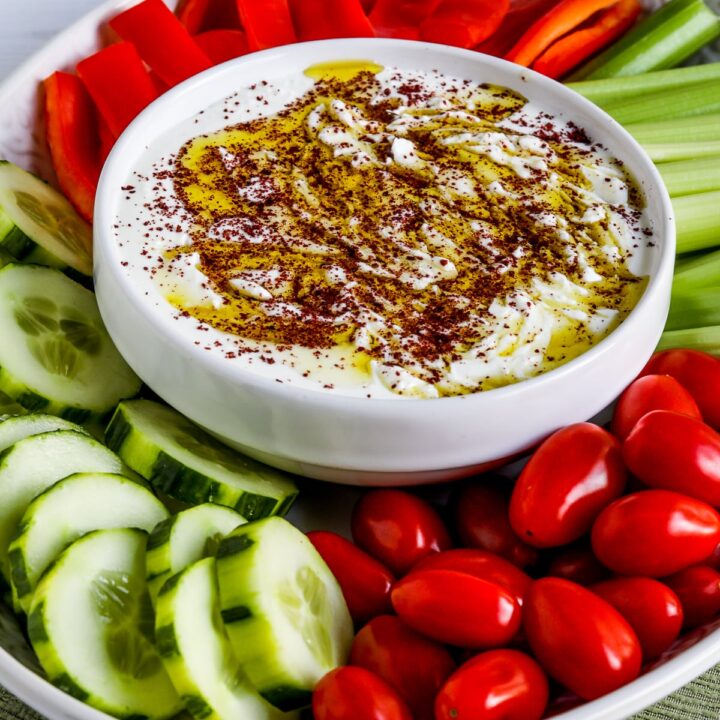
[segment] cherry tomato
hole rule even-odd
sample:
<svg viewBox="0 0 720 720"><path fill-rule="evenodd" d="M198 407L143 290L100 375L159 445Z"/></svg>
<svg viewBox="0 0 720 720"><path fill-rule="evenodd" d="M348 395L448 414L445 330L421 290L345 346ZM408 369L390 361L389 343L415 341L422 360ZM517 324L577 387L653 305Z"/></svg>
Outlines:
<svg viewBox="0 0 720 720"><path fill-rule="evenodd" d="M356 624L362 624L371 618L391 611L390 590L395 578L384 566L352 543L333 532L315 531L306 534L337 580L339 584L351 615Z"/></svg>
<svg viewBox="0 0 720 720"><path fill-rule="evenodd" d="M509 642L519 630L521 617L520 608L513 594L500 585L469 574L448 570L431 570L413 571L394 585L391 595L393 605L400 618L415 630L438 641L465 648L482 648L499 647Z"/></svg>
<svg viewBox="0 0 720 720"><path fill-rule="evenodd" d="M404 574L421 559L431 553L449 549L451 545L450 537L440 517L430 504L410 493L398 490L375 490L364 495L354 508L352 519L352 536L357 544L399 576Z"/></svg>
<svg viewBox="0 0 720 720"><path fill-rule="evenodd" d="M552 435L539 447L521 473L513 491L509 511L510 523L516 534L529 544L541 548L562 546L577 540L589 531L593 522L601 510L622 494L626 480L620 445L612 435L597 425L586 423L579 423L563 428Z"/></svg>
<svg viewBox="0 0 720 720"><path fill-rule="evenodd" d="M720 434L700 420L669 411L657 410L645 415L635 426L624 443L623 452L626 463L631 472L648 486L681 492L716 506L720 505Z"/></svg>
<svg viewBox="0 0 720 720"><path fill-rule="evenodd" d="M547 678L538 664L527 655L515 650L493 650L478 655L460 667L447 681L436 698L435 707L435 720L540 720L547 706L549 690Z"/></svg>
<svg viewBox="0 0 720 720"><path fill-rule="evenodd" d="M654 374L663 374L672 376L692 395L705 421L716 429L720 429L720 361L708 354L693 350L678 350L665 351L654 355L643 370L643 375Z"/></svg>
<svg viewBox="0 0 720 720"><path fill-rule="evenodd" d="M435 696L447 678L455 670L455 664L449 652L442 646L420 635L408 627L398 617L386 615L372 619L356 636L350 654L350 664L362 667L378 675L394 688L408 704L415 720L431 720L433 716L433 704Z"/></svg>
<svg viewBox="0 0 720 720"><path fill-rule="evenodd" d="M681 494L664 490L648 490L625 496L612 504L601 513L592 529L592 544L595 554L602 563L618 574L662 577L703 561L712 554L720 538L720 515L708 504Z"/></svg>
<svg viewBox="0 0 720 720"><path fill-rule="evenodd" d="M463 572L500 585L514 596L518 604L522 607L524 596L532 582L530 577L514 565L493 553L477 549L456 549L439 553L435 553L423 559L413 568L413 572L421 570L449 570Z"/></svg>
<svg viewBox="0 0 720 720"><path fill-rule="evenodd" d="M600 563L589 546L583 543L560 551L551 562L546 573L549 576L563 578L584 586L605 580L611 575L608 569Z"/></svg>
<svg viewBox="0 0 720 720"><path fill-rule="evenodd" d="M461 490L455 501L455 515L457 531L462 544L468 547L482 549L496 554L521 568L535 564L538 555L536 550L520 540L512 529L509 520L509 503L506 495L494 486L484 483L469 485Z"/></svg>
<svg viewBox="0 0 720 720"><path fill-rule="evenodd" d="M534 654L546 671L559 682L585 700L592 700L616 689L635 679L639 674L642 658L639 641L629 624L615 608L586 588L559 578L543 578L535 582L529 591L524 608L524 625L528 640Z"/></svg>
<svg viewBox="0 0 720 720"><path fill-rule="evenodd" d="M690 393L675 379L668 375L645 375L632 383L621 395L616 406L612 422L612 433L623 442L635 425L645 415L654 410L667 410L699 419L702 419L698 406Z"/></svg>
<svg viewBox="0 0 720 720"><path fill-rule="evenodd" d="M712 568L705 566L693 566L663 579L677 594L684 611L684 628L691 629L712 621L720 612L720 574Z"/></svg>
<svg viewBox="0 0 720 720"><path fill-rule="evenodd" d="M677 595L665 584L653 579L638 577L614 578L592 585L589 589L611 604L628 622L635 632L640 643L645 661L658 657L678 638L683 622L683 609Z"/></svg>
<svg viewBox="0 0 720 720"><path fill-rule="evenodd" d="M378 676L360 667L341 667L330 672L321 679L313 691L312 706L314 720L413 720L410 711L405 702L394 689Z"/></svg>

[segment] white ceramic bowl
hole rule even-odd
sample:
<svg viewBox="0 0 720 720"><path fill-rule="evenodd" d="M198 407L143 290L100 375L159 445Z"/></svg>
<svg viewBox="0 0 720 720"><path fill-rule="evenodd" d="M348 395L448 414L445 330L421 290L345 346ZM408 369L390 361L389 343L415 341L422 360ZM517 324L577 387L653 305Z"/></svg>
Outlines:
<svg viewBox="0 0 720 720"><path fill-rule="evenodd" d="M435 45L383 39L359 39L315 42L279 48L235 60L201 74L169 92L140 115L118 141L102 173L95 212L95 283L102 316L121 353L142 379L167 402L223 440L268 463L310 477L357 484L405 484L443 480L471 474L482 465L519 454L561 426L588 419L608 405L642 368L659 339L666 317L675 248L671 203L656 168L632 138L606 114L559 83L510 63L473 52ZM446 74L512 87L553 114L564 113L625 162L644 190L660 247L647 291L627 319L606 339L575 360L542 376L500 389L441 399L359 399L277 383L195 346L172 316L162 296L149 297L122 271L117 244L111 230L124 183L147 146L179 122L251 83L278 78L323 61L362 59L409 69L438 70Z"/></svg>

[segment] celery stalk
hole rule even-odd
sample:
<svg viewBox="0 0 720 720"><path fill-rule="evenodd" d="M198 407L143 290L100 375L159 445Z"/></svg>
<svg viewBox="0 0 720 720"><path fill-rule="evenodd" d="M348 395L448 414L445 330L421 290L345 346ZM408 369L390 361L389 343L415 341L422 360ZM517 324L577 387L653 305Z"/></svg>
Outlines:
<svg viewBox="0 0 720 720"><path fill-rule="evenodd" d="M614 44L587 64L572 76L570 80L586 80L634 75L674 67L705 45L720 35L720 18L701 0L672 0L667 4L649 16Z"/></svg>
<svg viewBox="0 0 720 720"><path fill-rule="evenodd" d="M664 332L657 347L658 351L676 348L693 349L702 351L716 355L720 355L720 325L687 329L668 331Z"/></svg>
<svg viewBox="0 0 720 720"><path fill-rule="evenodd" d="M691 117L720 112L720 81L692 84L684 87L658 91L628 99L609 102L599 105L623 125Z"/></svg>
<svg viewBox="0 0 720 720"><path fill-rule="evenodd" d="M674 198L673 200L677 229L677 250L678 254L709 248L720 245L720 192L716 191Z"/></svg>
<svg viewBox="0 0 720 720"><path fill-rule="evenodd" d="M716 157L705 158L658 164L657 167L671 196L676 197L705 193L716 190L720 190L720 159Z"/></svg>
<svg viewBox="0 0 720 720"><path fill-rule="evenodd" d="M629 123L624 127L642 144L659 144L685 142L720 141L720 112L697 117L668 119L652 122Z"/></svg>
<svg viewBox="0 0 720 720"><path fill-rule="evenodd" d="M676 261L675 274L673 280L673 295L679 295L692 292L697 289L720 286L720 249L712 252L705 253L695 256L690 256L686 259L681 257Z"/></svg>
<svg viewBox="0 0 720 720"><path fill-rule="evenodd" d="M720 141L714 142L696 142L672 144L649 144L641 143L643 148L653 161L657 163L682 160L686 160L708 156L716 156L716 161L720 162Z"/></svg>
<svg viewBox="0 0 720 720"><path fill-rule="evenodd" d="M686 86L690 84L720 80L720 63L709 64L679 68L642 74L633 76L568 83L569 87L595 103L600 104L632 98L665 89L672 89Z"/></svg>
<svg viewBox="0 0 720 720"><path fill-rule="evenodd" d="M625 128L643 147L654 162L666 162L720 155L720 113L713 114L648 122L627 124Z"/></svg>
<svg viewBox="0 0 720 720"><path fill-rule="evenodd" d="M691 291L673 294L668 318L665 328L666 332L684 329L717 325L720 326L720 286L710 288L697 288Z"/></svg>

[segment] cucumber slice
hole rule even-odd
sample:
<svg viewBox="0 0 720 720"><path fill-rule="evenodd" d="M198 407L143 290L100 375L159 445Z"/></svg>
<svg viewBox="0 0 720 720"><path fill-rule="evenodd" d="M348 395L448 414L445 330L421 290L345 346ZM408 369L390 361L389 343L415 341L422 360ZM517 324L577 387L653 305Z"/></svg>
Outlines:
<svg viewBox="0 0 720 720"><path fill-rule="evenodd" d="M37 414L29 414L5 418L0 424L0 453L17 442L25 438L57 430L74 430L81 433L87 433L82 427L65 419L53 415Z"/></svg>
<svg viewBox="0 0 720 720"><path fill-rule="evenodd" d="M298 715L283 713L263 699L252 686L237 662L222 624L220 614L214 558L206 558L195 563L171 579L163 588L157 602L156 631L157 645L168 673L189 712L199 720L287 720Z"/></svg>
<svg viewBox="0 0 720 720"><path fill-rule="evenodd" d="M120 403L106 431L107 444L121 456L128 466L150 481L158 491L189 504L210 502L234 508L246 519L251 520L271 515L283 515L288 511L297 495L297 487L287 474L260 463L227 448L173 409L152 401L140 399Z"/></svg>
<svg viewBox="0 0 720 720"><path fill-rule="evenodd" d="M57 267L70 267L85 276L92 276L92 232L90 226L82 220L64 196L36 177L7 161L0 161L0 246L17 259Z"/></svg>
<svg viewBox="0 0 720 720"><path fill-rule="evenodd" d="M6 579L10 579L8 553L10 543L16 534L22 517L31 501L43 491L65 477L80 472L123 473L123 465L120 459L108 449L87 435L73 430L59 430L26 438L17 442L0 455L0 555L0 566Z"/></svg>
<svg viewBox="0 0 720 720"><path fill-rule="evenodd" d="M41 665L52 682L66 692L94 707L120 718L167 719L179 711L181 704L154 646L154 617L145 582L144 564L146 533L133 529L110 529L91 533L78 540L63 552L41 580L35 592L28 620L28 634Z"/></svg>
<svg viewBox="0 0 720 720"><path fill-rule="evenodd" d="M273 705L286 711L309 705L313 688L327 672L346 662L353 637L353 626L343 595L335 578L305 535L284 519L275 517L265 519L239 527L221 542L217 555L217 567L222 617L235 654L255 688Z"/></svg>
<svg viewBox="0 0 720 720"><path fill-rule="evenodd" d="M18 415L28 414L28 410L20 405L12 398L0 390L0 419L4 420L10 417Z"/></svg>
<svg viewBox="0 0 720 720"><path fill-rule="evenodd" d="M160 501L150 491L121 475L104 473L79 473L59 481L32 501L23 516L18 533L9 548L9 558L13 588L17 602L24 611L28 611L34 590L42 574L61 552L76 539L94 530L131 527L149 531L168 516L168 512Z"/></svg>
<svg viewBox="0 0 720 720"><path fill-rule="evenodd" d="M135 395L140 387L140 381L118 353L102 323L94 295L57 270L33 265L8 265L0 271L0 389L26 408L56 414L82 423L94 416L102 416L112 409L120 399Z"/></svg>
<svg viewBox="0 0 720 720"><path fill-rule="evenodd" d="M148 540L148 551L146 560L148 587L154 601L166 580L203 558L214 556L222 538L246 521L238 512L226 507L207 503L183 511L159 523L152 532Z"/></svg>

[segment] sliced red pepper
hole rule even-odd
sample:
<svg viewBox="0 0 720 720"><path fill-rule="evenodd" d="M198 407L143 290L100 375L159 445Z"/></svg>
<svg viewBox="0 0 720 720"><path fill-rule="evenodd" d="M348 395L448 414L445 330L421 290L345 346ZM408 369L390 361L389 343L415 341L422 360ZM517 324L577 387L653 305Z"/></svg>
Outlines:
<svg viewBox="0 0 720 720"><path fill-rule="evenodd" d="M108 47L80 62L77 67L78 73L102 117L116 139L134 118L157 97L156 87L132 43L122 42Z"/></svg>
<svg viewBox="0 0 720 720"><path fill-rule="evenodd" d="M427 18L440 6L442 0L377 0L370 14L370 20L374 27L377 35L383 37L396 37L408 39L419 39L419 26Z"/></svg>
<svg viewBox="0 0 720 720"><path fill-rule="evenodd" d="M100 159L103 164L110 153L116 141L116 138L105 121L100 117L98 124L100 147Z"/></svg>
<svg viewBox="0 0 720 720"><path fill-rule="evenodd" d="M62 191L85 220L92 221L95 194L101 167L99 152L98 122L95 110L84 86L77 76L62 72L56 72L44 81L46 134L53 166Z"/></svg>
<svg viewBox="0 0 720 720"><path fill-rule="evenodd" d="M497 30L488 38L476 47L477 51L499 57L503 56L510 51L525 31L540 17L561 1L559 0L526 0L522 2L512 2L510 9Z"/></svg>
<svg viewBox="0 0 720 720"><path fill-rule="evenodd" d="M181 0L176 12L178 18L192 36L211 30L220 29L241 29L235 0Z"/></svg>
<svg viewBox="0 0 720 720"><path fill-rule="evenodd" d="M242 26L247 34L250 51L260 50L293 43L298 40L294 29L291 15L287 0L236 0L238 12Z"/></svg>
<svg viewBox="0 0 720 720"><path fill-rule="evenodd" d="M467 48L473 47L490 36L497 30L509 10L510 0L443 0L437 10L420 25L420 38L427 41Z"/></svg>
<svg viewBox="0 0 720 720"><path fill-rule="evenodd" d="M559 38L575 29L598 12L616 4L619 0L564 0L532 25L507 55L506 59L528 67Z"/></svg>
<svg viewBox="0 0 720 720"><path fill-rule="evenodd" d="M561 77L601 49L625 33L635 22L643 10L638 0L620 0L617 4L609 8L599 16L595 23L562 38L554 44L538 58L532 66L534 70L556 79Z"/></svg>
<svg viewBox="0 0 720 720"><path fill-rule="evenodd" d="M133 43L142 58L164 83L171 87L196 74L212 66L211 60L194 41L187 29L161 0L144 0L138 5L134 6L112 19L109 24L123 39Z"/></svg>
<svg viewBox="0 0 720 720"><path fill-rule="evenodd" d="M290 8L299 40L305 41L334 38L365 37L375 37L375 32L359 0L290 0Z"/></svg>
<svg viewBox="0 0 720 720"><path fill-rule="evenodd" d="M242 30L226 29L216 29L207 31L195 36L195 41L208 56L214 64L219 64L243 55L248 53L248 44L246 35Z"/></svg>

